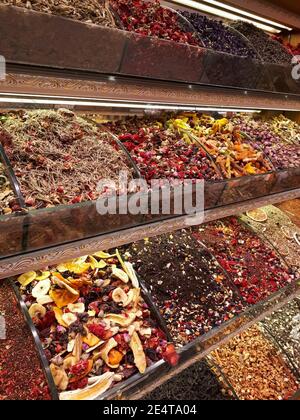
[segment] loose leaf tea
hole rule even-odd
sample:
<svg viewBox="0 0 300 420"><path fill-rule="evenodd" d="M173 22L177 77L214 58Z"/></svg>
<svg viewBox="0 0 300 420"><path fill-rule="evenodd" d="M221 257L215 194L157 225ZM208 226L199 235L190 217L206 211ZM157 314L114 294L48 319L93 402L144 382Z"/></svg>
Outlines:
<svg viewBox="0 0 300 420"><path fill-rule="evenodd" d="M127 31L135 32L145 36L150 36L197 46L202 46L202 44L194 33L185 29L183 24L179 15L170 9L161 6L159 1L129 0L112 0L111 5L118 14L122 24Z"/></svg>
<svg viewBox="0 0 300 420"><path fill-rule="evenodd" d="M258 234L262 234L266 237L285 259L295 272L295 273L300 278L300 260L299 256L300 252L300 245L297 243L295 235L300 236L300 228L293 224L287 214L273 206L268 206L263 209L267 216L267 220L261 223L250 219L247 215L242 215L242 220L249 224Z"/></svg>
<svg viewBox="0 0 300 420"><path fill-rule="evenodd" d="M229 391L223 387L216 376L205 361L201 361L200 363L196 363L191 367L185 370L178 375L162 385L146 396L145 395L144 400L188 400L229 400L233 398Z"/></svg>
<svg viewBox="0 0 300 420"><path fill-rule="evenodd" d="M149 128L141 128L134 134L120 134L119 138L130 153L133 159L137 165L143 177L148 181L155 179L182 180L186 179L197 180L201 179L208 180L216 180L221 178L214 168L212 163L205 151L195 144L187 144L185 140L182 136L167 130L155 127Z"/></svg>
<svg viewBox="0 0 300 420"><path fill-rule="evenodd" d="M177 364L177 357L173 344L168 344L165 334L158 326L142 296L139 286L129 265L124 262L117 250L112 255L102 252L72 260L41 272L26 273L17 279L30 314L37 329L50 364L50 368L61 399L93 399L102 394L116 383L126 379L139 372L143 374L148 366L164 358L172 364Z"/></svg>
<svg viewBox="0 0 300 420"><path fill-rule="evenodd" d="M198 33L206 48L239 56L253 58L257 58L257 54L252 46L249 44L237 33L232 28L226 27L222 21L208 18L209 17L196 13L187 11L183 11L182 14L194 27Z"/></svg>
<svg viewBox="0 0 300 420"><path fill-rule="evenodd" d="M285 400L291 397L298 390L299 384L294 375L285 362L278 349L269 341L265 337L256 325L240 335L234 338L226 345L221 347L216 351L212 353L213 360L219 365L240 399L245 400Z"/></svg>
<svg viewBox="0 0 300 420"><path fill-rule="evenodd" d="M241 301L235 294L229 284L226 276L217 263L205 248L200 245L187 231L180 231L170 235L166 235L137 242L128 247L125 255L134 265L137 271L149 287L156 304L167 323L170 332L177 345L183 345L204 334L232 318L244 309Z"/></svg>
<svg viewBox="0 0 300 420"><path fill-rule="evenodd" d="M291 64L292 56L285 47L281 45L278 41L274 40L265 32L254 25L250 23L242 21L236 21L231 24L232 27L237 30L247 38L252 44L264 62L268 63L281 64Z"/></svg>
<svg viewBox="0 0 300 420"><path fill-rule="evenodd" d="M0 400L47 400L51 399L46 379L44 375L33 339L23 316L18 307L14 293L8 282L2 281L0 288L0 314L4 319L6 326L6 339L0 339Z"/></svg>
<svg viewBox="0 0 300 420"><path fill-rule="evenodd" d="M86 121L69 110L61 109L57 111L47 110L23 111L7 114L0 124L0 139L6 151L21 187L27 206L32 208L49 207L61 204L72 204L99 198L105 191L97 191L98 183L104 179L108 179L116 182L118 187L119 174L122 170L127 172L130 180L132 175L132 170L129 166L125 154L118 150L111 140L110 136L91 123Z"/></svg>
<svg viewBox="0 0 300 420"><path fill-rule="evenodd" d="M276 129L272 121L265 121L258 119L254 119L248 115L238 114L233 118L232 122L239 127L240 131L250 135L249 142L254 148L263 150L264 154L272 161L272 163L277 170L300 166L300 149L298 145L293 144L292 137L286 131L285 135L279 135L280 131Z"/></svg>
<svg viewBox="0 0 300 420"><path fill-rule="evenodd" d="M257 235L239 223L236 218L230 218L200 226L196 229L195 236L207 245L222 266L230 275L245 301L250 305L252 305L264 300L277 291L282 288L293 282L295 278L290 269L286 267L272 248L261 240Z"/></svg>
<svg viewBox="0 0 300 420"><path fill-rule="evenodd" d="M270 317L266 318L263 322L269 329L272 334L289 354L292 358L293 363L300 369L300 302L299 297L293 301L279 310L273 313Z"/></svg>
<svg viewBox="0 0 300 420"><path fill-rule="evenodd" d="M26 8L26 9L60 16L70 18L88 23L92 23L108 27L116 27L113 16L109 8L109 0L59 0L61 1L53 0L0 0L0 4L9 5Z"/></svg>

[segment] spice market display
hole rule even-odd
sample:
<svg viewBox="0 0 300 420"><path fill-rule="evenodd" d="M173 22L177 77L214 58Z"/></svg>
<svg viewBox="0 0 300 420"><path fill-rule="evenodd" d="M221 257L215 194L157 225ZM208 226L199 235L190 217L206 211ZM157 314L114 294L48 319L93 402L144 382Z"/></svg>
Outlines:
<svg viewBox="0 0 300 420"><path fill-rule="evenodd" d="M183 401L220 400L300 400L300 101L299 56L300 16L296 6L283 1L261 0L259 9L249 0L246 10L223 1L210 6L199 2L148 0L0 0L0 400L97 400L109 400L113 409L115 400L162 401L177 401L179 409Z"/></svg>

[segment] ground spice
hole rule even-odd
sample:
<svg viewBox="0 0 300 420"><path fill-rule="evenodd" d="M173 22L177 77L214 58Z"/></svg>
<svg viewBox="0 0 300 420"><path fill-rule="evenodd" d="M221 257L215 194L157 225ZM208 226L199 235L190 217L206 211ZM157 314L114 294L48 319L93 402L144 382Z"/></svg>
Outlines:
<svg viewBox="0 0 300 420"><path fill-rule="evenodd" d="M61 204L71 204L91 200L95 200L102 195L103 191L97 191L98 183L104 179L114 180L118 185L120 171L127 171L129 182L132 177L132 170L124 153L118 150L109 135L91 123L86 121L69 110L61 109L57 111L47 110L21 111L2 116L0 126L0 139L7 153L19 182L27 206L31 208L50 207Z"/></svg>
<svg viewBox="0 0 300 420"><path fill-rule="evenodd" d="M229 400L234 399L230 391L223 387L216 376L210 368L206 361L202 361L195 364L182 372L177 376L165 383L143 398L145 400L201 400Z"/></svg>
<svg viewBox="0 0 300 420"><path fill-rule="evenodd" d="M53 0L1 0L0 4L16 6L36 11L60 16L69 18L87 23L92 23L108 27L116 27L114 19L109 7L109 0L59 0L61 1Z"/></svg>
<svg viewBox="0 0 300 420"><path fill-rule="evenodd" d="M224 273L212 257L191 235L188 231L180 231L173 234L144 240L133 244L127 248L125 255L134 265L139 275L148 285L153 298L165 320L175 343L179 346L184 345L232 318L243 310L243 306L228 283Z"/></svg>
<svg viewBox="0 0 300 420"><path fill-rule="evenodd" d="M46 379L42 370L33 339L26 323L17 305L13 290L6 281L2 281L0 285L0 314L4 317L6 325L6 339L0 339L0 400L47 400L51 399Z"/></svg>
<svg viewBox="0 0 300 420"><path fill-rule="evenodd" d="M300 260L299 256L300 250L300 246L297 242L294 235L297 234L300 239L300 228L293 224L287 214L283 212L274 206L268 206L261 209L267 214L268 218L265 222L257 222L246 216L244 214L241 219L245 222L250 225L252 229L259 234L263 234L279 252L293 269L296 275L300 278Z"/></svg>
<svg viewBox="0 0 300 420"><path fill-rule="evenodd" d="M265 337L256 325L240 335L234 338L226 345L221 347L211 355L214 361L219 365L240 399L245 400L285 400L291 397L298 390L299 384L295 376L285 362L278 349Z"/></svg>
<svg viewBox="0 0 300 420"><path fill-rule="evenodd" d="M300 299L298 298L293 301L264 320L263 322L269 329L272 334L283 347L285 350L291 357L294 363L300 371Z"/></svg>
<svg viewBox="0 0 300 420"><path fill-rule="evenodd" d="M264 300L277 291L291 283L295 280L294 274L286 267L273 249L265 243L254 233L239 223L236 218L230 218L204 225L196 229L195 236L208 246L211 251L225 270L229 273L234 283L247 303L252 305Z"/></svg>

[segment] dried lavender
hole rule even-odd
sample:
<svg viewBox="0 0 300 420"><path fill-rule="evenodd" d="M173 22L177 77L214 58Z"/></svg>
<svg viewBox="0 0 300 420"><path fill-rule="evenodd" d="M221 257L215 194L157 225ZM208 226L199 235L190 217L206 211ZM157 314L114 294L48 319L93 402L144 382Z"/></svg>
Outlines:
<svg viewBox="0 0 300 420"><path fill-rule="evenodd" d="M0 0L0 4L9 5L25 8L31 10L65 17L70 18L88 23L92 23L108 27L116 27L114 19L109 7L109 0L59 0L61 1L53 0Z"/></svg>
<svg viewBox="0 0 300 420"><path fill-rule="evenodd" d="M298 298L281 309L274 313L269 317L264 320L265 325L269 328L270 332L275 336L278 341L290 355L295 365L300 369L300 299Z"/></svg>
<svg viewBox="0 0 300 420"><path fill-rule="evenodd" d="M287 50L284 46L282 46L279 42L274 40L267 34L262 30L250 23L239 21L231 23L231 26L245 36L252 44L264 62L268 63L281 64L291 64L292 56Z"/></svg>
<svg viewBox="0 0 300 420"><path fill-rule="evenodd" d="M26 111L8 114L0 126L0 140L5 148L21 187L27 206L36 208L54 206L60 204L68 204L97 199L103 192L97 190L97 186L100 180L107 179L118 181L120 171L125 170L130 175L133 171L129 168L125 155L116 149L108 134L101 132L99 128L77 116L71 111L61 109L57 111L42 110Z"/></svg>
<svg viewBox="0 0 300 420"><path fill-rule="evenodd" d="M237 33L231 27L226 27L222 21L218 21L199 14L200 13L193 13L185 11L181 14L188 19L198 33L206 48L207 48L239 56L253 58L258 58L257 54L253 48Z"/></svg>

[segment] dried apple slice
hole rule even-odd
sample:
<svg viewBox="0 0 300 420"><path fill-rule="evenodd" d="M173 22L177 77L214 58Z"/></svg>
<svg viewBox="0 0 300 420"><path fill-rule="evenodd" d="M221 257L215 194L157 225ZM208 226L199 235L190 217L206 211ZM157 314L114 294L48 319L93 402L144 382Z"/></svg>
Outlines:
<svg viewBox="0 0 300 420"><path fill-rule="evenodd" d="M35 280L37 275L36 272L33 271L25 273L18 277L17 281L24 287L28 286L31 283Z"/></svg>
<svg viewBox="0 0 300 420"><path fill-rule="evenodd" d="M84 303L79 302L79 303L72 304L68 304L68 308L70 312L75 313L80 313L80 314L85 312L85 307Z"/></svg>
<svg viewBox="0 0 300 420"><path fill-rule="evenodd" d="M69 326L75 322L77 321L77 316L75 314L71 313L65 313L62 315L62 319L64 323L68 326Z"/></svg>
<svg viewBox="0 0 300 420"><path fill-rule="evenodd" d="M125 306L125 305L128 300L128 297L124 290L121 288L119 287L115 289L112 294L112 298L114 302L119 304L120 303L123 305L121 306Z"/></svg>
<svg viewBox="0 0 300 420"><path fill-rule="evenodd" d="M134 288L139 288L139 283L134 269L133 268L132 264L129 262L125 262L126 271L131 281Z"/></svg>
<svg viewBox="0 0 300 420"><path fill-rule="evenodd" d="M109 389L113 383L114 377L114 372L107 372L100 376L99 376L97 380L91 385L83 389L72 391L62 392L60 395L60 400L92 400L99 396Z"/></svg>
<svg viewBox="0 0 300 420"><path fill-rule="evenodd" d="M35 303L31 305L29 309L29 313L32 319L33 318L43 318L46 314L46 308L40 304L36 303Z"/></svg>
<svg viewBox="0 0 300 420"><path fill-rule="evenodd" d="M137 333L135 332L134 332L131 338L129 345L132 350L134 357L134 361L136 366L141 374L142 374L146 371L147 365L146 358L141 341Z"/></svg>
<svg viewBox="0 0 300 420"><path fill-rule="evenodd" d="M121 326L122 327L127 327L135 320L136 316L136 314L134 313L130 313L129 312L128 317L122 315L116 314L109 314L105 316L105 320L109 321Z"/></svg>
<svg viewBox="0 0 300 420"><path fill-rule="evenodd" d="M45 279L36 284L36 285L32 290L32 296L37 299L39 298L47 295L49 291L51 286L51 282L50 279Z"/></svg>

